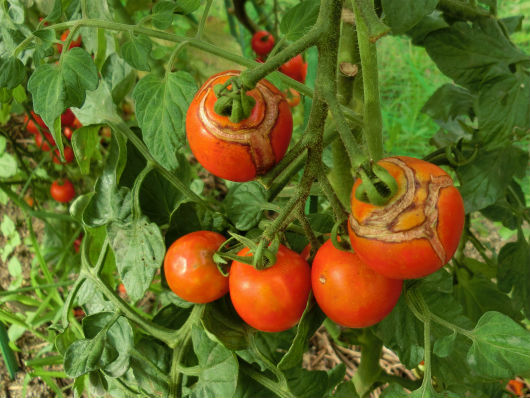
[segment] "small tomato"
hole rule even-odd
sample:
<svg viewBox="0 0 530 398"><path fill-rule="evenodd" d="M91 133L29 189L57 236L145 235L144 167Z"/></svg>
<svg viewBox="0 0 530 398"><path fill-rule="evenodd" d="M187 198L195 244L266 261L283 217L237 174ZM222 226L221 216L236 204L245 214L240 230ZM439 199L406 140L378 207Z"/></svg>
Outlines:
<svg viewBox="0 0 530 398"><path fill-rule="evenodd" d="M75 158L73 150L71 147L64 147L64 157L65 159L63 163L60 159L60 154L58 149L54 150L55 154L53 156L52 161L56 164L66 164L71 163L74 159Z"/></svg>
<svg viewBox="0 0 530 398"><path fill-rule="evenodd" d="M274 46L275 42L274 37L268 31L263 30L255 33L251 40L251 46L255 53L260 56L264 56L270 53Z"/></svg>
<svg viewBox="0 0 530 398"><path fill-rule="evenodd" d="M279 71L290 77L295 80L299 81L300 83L304 83L306 78L308 65L304 61L300 53L296 56L288 61L279 68Z"/></svg>
<svg viewBox="0 0 530 398"><path fill-rule="evenodd" d="M62 180L57 180L53 182L50 188L50 193L53 199L59 202L64 203L70 202L75 196L75 190L73 185L67 178Z"/></svg>

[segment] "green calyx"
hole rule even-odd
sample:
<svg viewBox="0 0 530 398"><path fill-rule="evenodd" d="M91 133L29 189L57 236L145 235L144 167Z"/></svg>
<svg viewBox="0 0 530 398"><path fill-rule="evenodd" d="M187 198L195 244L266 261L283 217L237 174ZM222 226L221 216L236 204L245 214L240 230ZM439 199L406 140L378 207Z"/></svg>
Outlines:
<svg viewBox="0 0 530 398"><path fill-rule="evenodd" d="M362 180L362 182L355 191L355 196L358 200L378 206L384 206L395 196L398 190L398 186L396 180L391 176L387 170L373 161L363 163L359 168L357 173Z"/></svg>
<svg viewBox="0 0 530 398"><path fill-rule="evenodd" d="M214 86L214 91L217 97L217 100L214 106L214 111L220 115L229 117L230 121L234 123L238 123L249 117L252 110L255 104L255 99L247 94L245 89L242 86L238 78L232 78L222 85L221 84Z"/></svg>

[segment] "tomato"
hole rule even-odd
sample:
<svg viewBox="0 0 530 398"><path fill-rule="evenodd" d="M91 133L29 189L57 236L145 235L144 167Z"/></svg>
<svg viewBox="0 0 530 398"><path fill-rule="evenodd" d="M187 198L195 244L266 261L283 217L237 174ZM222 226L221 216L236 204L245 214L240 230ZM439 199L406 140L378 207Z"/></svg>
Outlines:
<svg viewBox="0 0 530 398"><path fill-rule="evenodd" d="M60 154L58 149L55 150L55 154L52 159L52 161L56 164L66 164L71 163L74 159L74 153L72 148L70 147L64 147L64 154L65 160L63 163L60 159Z"/></svg>
<svg viewBox="0 0 530 398"><path fill-rule="evenodd" d="M82 126L81 122L76 118L78 117L75 117L73 122L71 126L72 128L73 126L74 130L76 130L82 127Z"/></svg>
<svg viewBox="0 0 530 398"><path fill-rule="evenodd" d="M34 203L34 199L30 194L26 194L24 197L25 202L29 205L27 206L33 207L35 202Z"/></svg>
<svg viewBox="0 0 530 398"><path fill-rule="evenodd" d="M392 310L400 297L403 281L388 278L377 273L363 262L356 253L337 250L329 239L317 252L313 261L311 276L313 292L318 305L329 318L340 325L352 328L361 328L371 326L385 318Z"/></svg>
<svg viewBox="0 0 530 398"><path fill-rule="evenodd" d="M50 193L53 199L57 201L62 203L66 203L72 200L75 196L75 190L73 185L67 178L62 180L57 180L53 182L50 188Z"/></svg>
<svg viewBox="0 0 530 398"><path fill-rule="evenodd" d="M280 245L277 255L277 260L275 264L263 270L258 270L250 265L236 261L232 262L229 277L229 289L232 302L237 312L246 323L259 330L267 332L279 332L293 327L300 319L306 306L311 286L311 273L309 265L300 255L284 246ZM238 253L239 256L249 255L249 251L247 247Z"/></svg>
<svg viewBox="0 0 530 398"><path fill-rule="evenodd" d="M71 49L75 47L80 47L82 43L82 39L80 35L78 35L77 39L75 39L70 42L69 49ZM61 34L60 41L65 42L70 32L68 29ZM63 45L58 43L57 46L58 52L61 53L63 48Z"/></svg>
<svg viewBox="0 0 530 398"><path fill-rule="evenodd" d="M124 295L127 294L126 288L125 287L123 283L121 283L119 284L117 289L119 293Z"/></svg>
<svg viewBox="0 0 530 398"><path fill-rule="evenodd" d="M50 145L51 144L54 148L56 144L51 134L46 130L47 131L43 131L43 133L35 134L34 141L35 139L35 144L41 149L46 152L51 150ZM46 141L43 137L43 134L45 138L46 136Z"/></svg>
<svg viewBox="0 0 530 398"><path fill-rule="evenodd" d="M48 128L47 126L41 117L33 111L31 111L31 115L32 115L36 123L43 129L48 130Z"/></svg>
<svg viewBox="0 0 530 398"><path fill-rule="evenodd" d="M39 128L36 123L32 120L26 115L25 115L24 119L24 123L26 126L26 130L30 133L35 135L36 134L40 134Z"/></svg>
<svg viewBox="0 0 530 398"><path fill-rule="evenodd" d="M268 31L263 30L255 33L251 40L251 46L254 51L257 55L263 56L269 54L274 46L275 42L274 38Z"/></svg>
<svg viewBox="0 0 530 398"><path fill-rule="evenodd" d="M71 108L68 108L62 113L61 118L61 123L63 126L67 126L71 127L76 119L75 115L74 114L70 109Z"/></svg>
<svg viewBox="0 0 530 398"><path fill-rule="evenodd" d="M400 156L383 159L379 163L396 179L399 188L394 198L386 206L377 206L357 200L354 193L361 181L357 180L354 185L351 197L351 213L349 221L349 233L352 246L359 256L364 261L376 271L390 278L401 279L420 278L435 272L450 260L457 248L463 230L465 212L462 198L458 190L454 187L451 177L443 170L437 166L422 160L409 157Z"/></svg>
<svg viewBox="0 0 530 398"><path fill-rule="evenodd" d="M523 396L523 392L524 384L519 380L515 379L508 381L508 386L511 391L517 396Z"/></svg>
<svg viewBox="0 0 530 398"><path fill-rule="evenodd" d="M85 312L84 311L81 307L76 307L72 309L73 313L75 318L82 318L86 316Z"/></svg>
<svg viewBox="0 0 530 398"><path fill-rule="evenodd" d="M286 92L286 96L288 104L292 108L296 106L300 103L301 99L299 92L291 88L289 88Z"/></svg>
<svg viewBox="0 0 530 398"><path fill-rule="evenodd" d="M64 127L63 129L63 133L68 140L71 140L72 134L73 136L73 131L71 127Z"/></svg>
<svg viewBox="0 0 530 398"><path fill-rule="evenodd" d="M187 113L186 122L186 133L192 152L203 167L216 176L233 181L242 182L252 180L258 175L264 174L282 159L287 149L291 138L293 122L290 109L284 95L274 86L266 80L259 81L255 89L246 92L255 99L256 103L248 118L238 123L231 122L228 117L217 114L214 110L214 106L217 99L213 89L214 85L223 84L231 77L239 75L240 71L226 71L210 77L199 90L192 101Z"/></svg>
<svg viewBox="0 0 530 398"><path fill-rule="evenodd" d="M74 249L76 253L79 253L82 242L83 236L83 234L80 234L73 243Z"/></svg>
<svg viewBox="0 0 530 398"><path fill-rule="evenodd" d="M307 65L300 54L288 61L279 68L279 71L290 77L295 80L300 81L298 82L304 83L306 78L307 72Z"/></svg>
<svg viewBox="0 0 530 398"><path fill-rule="evenodd" d="M226 239L220 234L210 231L196 231L185 235L176 240L168 249L164 261L164 273L170 289L178 296L187 301L195 303L206 303L214 301L226 294L228 290L228 278L221 274L213 260L213 255Z"/></svg>

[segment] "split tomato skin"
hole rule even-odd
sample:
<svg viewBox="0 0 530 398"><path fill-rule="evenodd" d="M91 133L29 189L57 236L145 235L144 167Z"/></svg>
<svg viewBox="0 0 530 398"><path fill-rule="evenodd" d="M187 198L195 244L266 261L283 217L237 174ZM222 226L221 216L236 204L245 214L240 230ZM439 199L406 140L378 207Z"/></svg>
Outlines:
<svg viewBox="0 0 530 398"><path fill-rule="evenodd" d="M213 255L225 241L225 237L218 233L210 231L196 231L185 235L176 240L168 249L164 261L164 273L169 287L176 295L185 300L194 303L207 303L218 299L228 293L228 277L222 275L213 259Z"/></svg>
<svg viewBox="0 0 530 398"><path fill-rule="evenodd" d="M250 116L238 123L231 122L227 116L217 114L214 110L214 106L217 99L213 89L216 85L225 83L229 78L239 75L240 71L227 71L215 75L208 79L199 90L192 101L187 113L186 122L186 134L191 149L198 162L206 169L213 174L224 179L239 182L250 181L258 175L264 174L283 158L291 138L293 122L290 109L284 95L273 85L265 80L260 81L254 89L246 92L256 100L256 104L252 110Z"/></svg>
<svg viewBox="0 0 530 398"><path fill-rule="evenodd" d="M258 270L250 265L236 261L232 262L229 277L229 292L234 307L241 318L248 324L256 329L266 332L278 332L286 330L297 324L305 310L311 287L311 273L309 265L300 255L284 246L280 245L277 255L277 260L275 264L263 270ZM239 257L249 255L249 251L247 247L238 253Z"/></svg>
<svg viewBox="0 0 530 398"><path fill-rule="evenodd" d="M260 56L264 56L270 53L274 46L275 42L274 38L268 31L263 30L261 31L257 31L253 36L251 40L251 46L255 53Z"/></svg>
<svg viewBox="0 0 530 398"><path fill-rule="evenodd" d="M61 203L67 203L71 201L75 196L75 190L72 182L67 179L57 180L53 182L50 188L50 193L53 199Z"/></svg>
<svg viewBox="0 0 530 398"><path fill-rule="evenodd" d="M386 317L392 310L396 304L401 294L403 281L388 278L377 273L362 261L356 253L339 250L333 246L332 242L328 239L317 252L313 261L311 277L313 293L319 306L326 315L335 322L343 326L351 328L362 328L374 325Z"/></svg>
<svg viewBox="0 0 530 398"><path fill-rule="evenodd" d="M357 200L354 193L362 181L357 180L352 190L351 201L352 212L349 221L349 234L352 246L361 259L376 271L390 278L401 279L412 279L424 277L438 270L449 261L457 249L464 226L465 216L463 200L458 190L453 184L451 177L441 168L423 160L402 156L383 159L377 163L383 167L395 178L398 184L398 193L386 206L377 206Z"/></svg>

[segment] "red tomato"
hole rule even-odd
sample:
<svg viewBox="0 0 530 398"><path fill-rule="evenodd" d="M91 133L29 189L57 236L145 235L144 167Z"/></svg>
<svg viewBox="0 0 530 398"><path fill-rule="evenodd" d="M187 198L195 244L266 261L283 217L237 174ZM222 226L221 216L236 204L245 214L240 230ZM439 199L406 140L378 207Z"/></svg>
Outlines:
<svg viewBox="0 0 530 398"><path fill-rule="evenodd" d="M83 236L83 234L80 234L78 238L75 240L73 244L75 252L78 253L79 253L82 242Z"/></svg>
<svg viewBox="0 0 530 398"><path fill-rule="evenodd" d="M515 379L508 381L508 386L511 391L517 396L523 396L523 392L524 384L519 380Z"/></svg>
<svg viewBox="0 0 530 398"><path fill-rule="evenodd" d="M54 148L56 144L52 136L49 132L45 131L42 133L44 134L38 133L40 134L35 134L35 143L41 150L46 151L46 152L51 150L50 145L51 144ZM43 134L46 139L46 140L43 138Z"/></svg>
<svg viewBox="0 0 530 398"><path fill-rule="evenodd" d="M70 42L69 49L71 49L75 47L80 47L82 43L82 39L80 35L78 35L77 39L75 39ZM61 35L60 40L63 42L65 42L70 31L66 29ZM58 43L57 46L59 53L61 53L63 48L63 45Z"/></svg>
<svg viewBox="0 0 530 398"><path fill-rule="evenodd" d="M206 303L214 301L226 294L228 290L228 278L221 274L213 260L213 255L226 239L218 233L210 231L197 231L185 235L176 240L167 251L164 261L164 273L170 289L178 296L187 301L195 303Z"/></svg>
<svg viewBox="0 0 530 398"><path fill-rule="evenodd" d="M286 92L286 96L288 104L292 108L296 106L300 103L301 99L299 92L291 88L289 88Z"/></svg>
<svg viewBox="0 0 530 398"><path fill-rule="evenodd" d="M319 306L326 315L335 322L341 325L352 328L361 328L370 326L380 321L390 313L396 304L400 296L403 282L401 280L389 279L377 273L364 263L356 253L337 250L329 239L316 253L312 266L312 287L315 298Z"/></svg>
<svg viewBox="0 0 530 398"><path fill-rule="evenodd" d="M292 131L292 118L290 109L284 96L278 89L266 80L259 81L255 89L246 92L256 100L256 104L248 118L238 123L231 122L228 117L217 114L214 110L214 106L217 99L213 89L214 85L223 84L231 77L239 75L240 71L227 71L215 75L208 79L195 96L188 110L186 120L186 133L192 152L202 166L216 176L229 180L241 182L252 180L258 175L264 174L282 159L290 142Z"/></svg>
<svg viewBox="0 0 530 398"><path fill-rule="evenodd" d="M263 270L258 270L250 265L236 261L232 262L229 277L229 288L231 300L237 312L246 323L259 330L267 332L279 332L293 327L300 319L306 306L311 284L311 272L308 264L300 255L281 244L277 254L277 260L274 265ZM249 255L249 249L245 248L238 253L239 256Z"/></svg>
<svg viewBox="0 0 530 398"><path fill-rule="evenodd" d="M53 182L50 188L50 193L53 199L57 201L62 203L66 203L72 200L75 196L75 190L73 185L67 178L62 180L57 180Z"/></svg>
<svg viewBox="0 0 530 398"><path fill-rule="evenodd" d="M307 72L307 65L300 54L288 61L279 68L279 71L290 77L295 80L300 81L298 82L304 83L306 78Z"/></svg>
<svg viewBox="0 0 530 398"><path fill-rule="evenodd" d="M76 119L75 115L73 113L70 109L71 108L68 108L62 113L61 118L61 123L63 126L67 126L71 127Z"/></svg>
<svg viewBox="0 0 530 398"><path fill-rule="evenodd" d="M118 292L121 294L127 294L126 289L123 283L120 283L118 286Z"/></svg>
<svg viewBox="0 0 530 398"><path fill-rule="evenodd" d="M47 126L41 117L33 111L31 111L31 113L34 119L41 128L44 129L48 130L48 128Z"/></svg>
<svg viewBox="0 0 530 398"><path fill-rule="evenodd" d="M72 309L75 318L82 318L86 315L84 311L81 307L76 307Z"/></svg>
<svg viewBox="0 0 530 398"><path fill-rule="evenodd" d="M71 147L64 147L64 154L65 160L63 163L60 159L60 154L58 149L55 150L55 155L53 155L52 161L56 164L66 164L71 163L74 159L75 158L73 150Z"/></svg>
<svg viewBox="0 0 530 398"><path fill-rule="evenodd" d="M77 118L76 116L73 122L71 127L73 127L75 131L76 130L82 127L82 124L81 123Z"/></svg>
<svg viewBox="0 0 530 398"><path fill-rule="evenodd" d="M274 46L275 42L274 37L268 32L263 30L255 33L251 40L251 46L254 51L257 55L263 56L269 54Z"/></svg>
<svg viewBox="0 0 530 398"><path fill-rule="evenodd" d="M73 136L73 131L71 127L64 127L63 129L63 133L68 140L71 140L72 134Z"/></svg>
<svg viewBox="0 0 530 398"><path fill-rule="evenodd" d="M457 248L463 229L465 212L462 198L458 190L454 187L451 177L443 170L435 165L419 159L401 156L384 159L377 163L388 170L398 183L398 193L386 206L377 206L360 201L355 196L355 191L361 182L357 180L354 185L351 197L351 213L349 223L349 233L352 247L362 260L376 271L390 278L401 279L420 278L435 272L450 260Z"/></svg>
<svg viewBox="0 0 530 398"><path fill-rule="evenodd" d="M26 115L25 114L24 121L25 126L26 124L26 129L29 133L34 134L40 134L39 128L38 128L37 124Z"/></svg>

